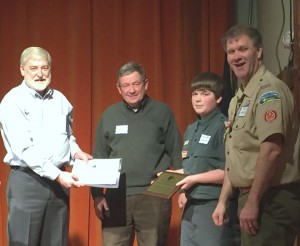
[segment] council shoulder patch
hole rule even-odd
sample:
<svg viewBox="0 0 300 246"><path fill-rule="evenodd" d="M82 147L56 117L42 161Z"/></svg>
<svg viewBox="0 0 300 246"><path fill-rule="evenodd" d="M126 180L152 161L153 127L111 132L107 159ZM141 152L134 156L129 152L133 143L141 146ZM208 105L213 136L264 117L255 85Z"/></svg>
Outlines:
<svg viewBox="0 0 300 246"><path fill-rule="evenodd" d="M277 114L276 111L272 110L267 110L269 111L265 112L264 118L266 122L270 122L276 119L277 118Z"/></svg>
<svg viewBox="0 0 300 246"><path fill-rule="evenodd" d="M266 93L262 94L258 100L258 103L261 104L267 103L272 101L275 100L280 100L281 98L280 94L278 92L272 91L268 91L270 92L264 92Z"/></svg>

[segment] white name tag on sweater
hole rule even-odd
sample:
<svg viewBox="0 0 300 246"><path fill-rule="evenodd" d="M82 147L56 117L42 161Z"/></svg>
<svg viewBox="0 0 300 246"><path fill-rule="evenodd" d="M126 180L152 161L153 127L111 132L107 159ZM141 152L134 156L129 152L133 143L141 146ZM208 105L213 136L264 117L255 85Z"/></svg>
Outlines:
<svg viewBox="0 0 300 246"><path fill-rule="evenodd" d="M115 134L128 134L128 125L117 125L116 127Z"/></svg>

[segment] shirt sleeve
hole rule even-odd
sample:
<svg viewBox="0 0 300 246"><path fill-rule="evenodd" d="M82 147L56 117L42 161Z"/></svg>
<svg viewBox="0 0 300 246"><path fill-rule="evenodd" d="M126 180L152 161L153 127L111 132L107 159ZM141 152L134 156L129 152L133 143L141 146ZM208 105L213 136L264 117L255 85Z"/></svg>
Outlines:
<svg viewBox="0 0 300 246"><path fill-rule="evenodd" d="M283 94L275 91L270 91L262 94L258 99L256 103L256 120L258 128L257 129L260 142L262 142L268 137L276 133L280 134L285 135L285 131L284 127L288 124L285 123L288 118L288 114L285 113L289 110L283 110L287 107L284 102Z"/></svg>
<svg viewBox="0 0 300 246"><path fill-rule="evenodd" d="M75 155L78 151L82 151L81 150L80 148L76 142L76 137L75 139L74 135L72 135L69 137L69 141L71 153L71 157L74 161L74 157Z"/></svg>

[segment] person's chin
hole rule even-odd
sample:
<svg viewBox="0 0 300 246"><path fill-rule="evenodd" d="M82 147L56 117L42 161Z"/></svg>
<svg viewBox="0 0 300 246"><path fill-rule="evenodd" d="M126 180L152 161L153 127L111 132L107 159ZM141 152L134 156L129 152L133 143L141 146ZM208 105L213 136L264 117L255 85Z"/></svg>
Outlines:
<svg viewBox="0 0 300 246"><path fill-rule="evenodd" d="M238 68L236 68L233 70L236 76L239 78L245 77L246 73L245 69L242 67Z"/></svg>
<svg viewBox="0 0 300 246"><path fill-rule="evenodd" d="M137 100L131 100L129 99L125 101L131 106L138 105L139 103L139 101Z"/></svg>
<svg viewBox="0 0 300 246"><path fill-rule="evenodd" d="M45 85L41 86L37 86L33 89L38 92L40 92L38 93L44 92L48 85Z"/></svg>
<svg viewBox="0 0 300 246"><path fill-rule="evenodd" d="M138 106L138 102L133 102L129 101L127 102L130 107L134 108Z"/></svg>

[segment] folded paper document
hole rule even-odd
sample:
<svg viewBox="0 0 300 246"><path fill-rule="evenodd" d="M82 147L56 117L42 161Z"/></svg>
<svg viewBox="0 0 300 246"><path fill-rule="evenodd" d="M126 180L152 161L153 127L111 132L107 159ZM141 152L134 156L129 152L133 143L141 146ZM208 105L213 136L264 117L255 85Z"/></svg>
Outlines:
<svg viewBox="0 0 300 246"><path fill-rule="evenodd" d="M119 184L120 173L122 161L121 157L118 159L93 159L88 161L88 163L81 160L76 160L73 166L72 173L76 175L79 179L79 183L89 186L97 187L110 188L118 188Z"/></svg>

